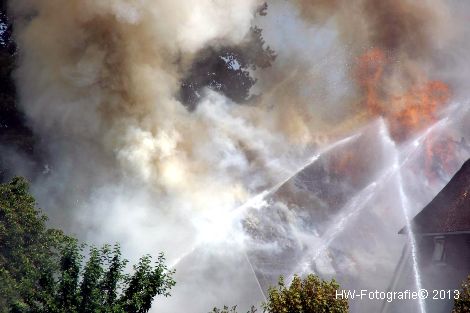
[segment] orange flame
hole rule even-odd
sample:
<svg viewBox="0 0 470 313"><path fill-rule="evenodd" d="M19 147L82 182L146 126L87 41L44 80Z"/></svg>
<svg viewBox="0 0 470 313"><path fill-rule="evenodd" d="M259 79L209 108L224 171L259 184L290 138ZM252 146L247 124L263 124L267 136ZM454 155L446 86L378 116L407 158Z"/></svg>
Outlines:
<svg viewBox="0 0 470 313"><path fill-rule="evenodd" d="M453 157L456 148L456 142L449 136L445 136L441 138L429 137L424 143L426 153L424 157L424 167L427 178L432 183L437 181L441 173L449 176L457 170L459 164Z"/></svg>
<svg viewBox="0 0 470 313"><path fill-rule="evenodd" d="M382 114L382 102L379 98L379 88L381 84L384 68L386 62L385 55L382 50L375 48L370 50L358 58L358 64L356 70L356 78L358 85L362 88L365 95L365 104L370 114L375 115Z"/></svg>
<svg viewBox="0 0 470 313"><path fill-rule="evenodd" d="M381 49L374 48L361 55L357 60L355 71L356 81L364 96L363 104L371 116L381 116L385 118L389 125L392 138L399 142L407 140L415 133L426 128L437 121L439 110L450 100L450 90L448 85L440 81L428 81L424 83L414 83L405 93L397 95L391 95L383 76L394 65ZM452 147L448 145L443 149L442 141L428 140L426 144L427 158L425 162L425 167L429 177L434 176L435 172L433 165L438 162L446 168L450 168L450 158Z"/></svg>
<svg viewBox="0 0 470 313"><path fill-rule="evenodd" d="M373 116L384 116L390 125L392 136L395 140L400 141L408 139L410 135L428 126L437 120L437 114L439 110L450 99L450 92L449 88L445 83L438 81L429 81L423 84L416 84L410 87L408 91L400 95L387 95L384 79L384 72L391 63L389 59L381 49L375 48L358 57L355 74L357 83L363 92L364 96L363 102L369 113Z"/></svg>

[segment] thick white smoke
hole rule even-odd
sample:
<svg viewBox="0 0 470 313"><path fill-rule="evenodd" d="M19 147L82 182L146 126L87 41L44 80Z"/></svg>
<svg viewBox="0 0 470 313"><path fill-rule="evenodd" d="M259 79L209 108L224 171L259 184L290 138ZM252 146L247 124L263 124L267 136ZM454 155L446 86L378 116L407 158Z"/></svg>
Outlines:
<svg viewBox="0 0 470 313"><path fill-rule="evenodd" d="M191 305L185 290L197 288L194 284L206 284L198 296L201 300L196 310L208 310L212 306L234 301L246 303L260 300L260 290L250 268L251 282L246 282L246 275L238 276L238 270L249 264L243 254L233 252L240 240L228 240L233 223L225 216L256 192L275 182L279 175L287 175L296 165L298 151L292 145L292 151L286 152L288 142L264 108L235 106L222 96L209 92L194 113L190 113L176 98L181 77L199 49L211 44L236 44L245 39L259 1L68 1L46 1L17 1L10 3L16 18L16 37L20 50L19 67L16 74L23 108L34 130L44 141L49 150L50 174L36 181L34 188L41 205L47 209L54 222L95 243L114 241L121 242L128 257L135 258L143 253L165 252L171 264L178 261L189 252L208 241L226 242L220 251L221 265L214 265L211 259L204 261L211 270L240 280L240 287L246 283L255 287L244 286L243 297L232 298L228 290L234 287L231 283L222 289L220 279L205 277L202 264L195 277L179 274L173 302L166 303L168 312L174 312ZM232 263L233 270L224 266L224 262ZM216 290L219 296L209 295Z"/></svg>
<svg viewBox="0 0 470 313"><path fill-rule="evenodd" d="M242 308L263 300L263 290L275 275L299 268L290 263L294 257L306 262L323 237L319 236L341 208L347 207L347 198L353 198L390 164L387 154L392 150L389 137L376 132L386 124L368 115L361 103L364 94L352 79L357 56L374 47L389 48L395 59L383 91L388 95L418 81L416 67L431 75L435 72L426 62L434 58L440 44L450 39L447 29L442 30L442 3L433 0L419 6L395 6L389 1L390 8L410 10L403 18L403 45L387 47L388 41L395 33L379 27L385 7L365 12L354 11L348 21L349 1L295 1L291 4L274 0L267 17L255 18L255 11L263 1L253 0L158 0L16 0L9 3L16 18L16 38L20 53L16 77L23 109L34 131L41 139L48 152L50 172L34 181L34 191L53 222L94 243L120 241L128 258L134 259L144 253L164 252L177 271L177 285L171 298L157 302L154 306L162 312L207 312L213 305L240 304ZM250 28L256 22L262 23L268 41L279 53L278 62L266 71L253 73L260 79L254 89L262 95L247 107L234 104L222 95L206 90L194 112L189 112L177 97L181 82L200 50L208 46L235 45L245 41ZM313 197L284 185L269 203L261 201L245 220L236 210L257 194L283 181L305 164L317 148L354 132L361 132L361 139L352 142L363 149L352 150L362 167L343 181L321 182L312 187ZM372 217L389 214L393 224L380 230L375 239L391 241L403 220L402 213L389 207L395 204L393 196L385 195L388 185L380 185L375 191L387 206L375 208L369 202L365 207ZM357 249L343 256L344 277L359 276L369 264L373 253L361 244L350 244ZM390 250L374 249L382 260L377 266L377 271L391 270L395 260L386 259L400 250L402 241L397 240ZM343 235L344 244L336 244L335 251L344 251L355 229L350 224ZM336 189L338 199L324 206L325 193L321 188ZM419 53L424 59L418 61L410 53L414 48L413 39L425 43ZM318 216L303 211L310 200L319 205ZM333 253L326 249L323 270L328 273ZM330 157L341 159L343 150L322 157L322 162ZM421 23L420 32L414 37L410 28ZM265 257L287 259L281 266ZM457 135L464 134L463 122L455 127ZM326 173L313 167L312 178ZM379 285L385 286L390 275L385 274ZM361 0L355 4L370 6L371 1ZM361 230L361 241L371 225ZM375 124L360 130L371 119ZM429 190L421 199L429 199ZM258 281L264 273L266 282ZM349 145L343 154L351 153ZM357 263L349 262L351 254Z"/></svg>

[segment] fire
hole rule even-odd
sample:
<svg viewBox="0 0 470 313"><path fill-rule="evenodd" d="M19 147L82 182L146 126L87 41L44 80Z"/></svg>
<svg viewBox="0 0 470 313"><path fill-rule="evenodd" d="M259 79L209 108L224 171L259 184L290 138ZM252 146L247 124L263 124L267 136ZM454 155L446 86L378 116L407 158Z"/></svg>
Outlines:
<svg viewBox="0 0 470 313"><path fill-rule="evenodd" d="M450 97L450 91L448 85L440 81L430 81L423 83L417 83L411 86L404 94L394 95L390 95L385 85L384 74L392 64L390 60L381 49L374 48L361 55L357 60L357 64L355 74L356 82L363 92L364 98L363 103L370 115L375 116L384 116L390 125L392 135L395 140L399 141L403 141L409 138L415 132L421 130L430 125L437 120L437 114L442 107L446 104Z"/></svg>
<svg viewBox="0 0 470 313"><path fill-rule="evenodd" d="M362 90L363 98L362 103L370 116L383 116L389 124L391 136L395 141L400 142L407 140L414 134L437 122L439 112L450 99L450 90L448 85L440 81L421 80L414 83L403 93L396 95L391 93L385 80L385 74L391 71L394 64L386 54L381 49L375 48L358 57L354 75L358 86ZM453 148L450 143L451 139L446 140L427 140L426 147L427 154L425 166L429 178L436 176L434 163L439 163L447 170L451 168L451 157ZM449 142L445 148L443 142Z"/></svg>
<svg viewBox="0 0 470 313"><path fill-rule="evenodd" d="M358 58L358 64L356 70L356 81L363 91L365 96L365 104L370 114L375 115L383 113L382 111L383 107L382 102L379 98L379 94L384 68L386 61L385 55L383 51L377 48L368 51Z"/></svg>
<svg viewBox="0 0 470 313"><path fill-rule="evenodd" d="M392 136L399 141L406 140L409 136L418 131L423 129L437 121L437 114L444 104L446 104L450 97L449 87L445 83L438 81L431 81L421 86L413 86L405 95L393 98L391 102L392 107L401 107L402 109L391 114L389 120Z"/></svg>
<svg viewBox="0 0 470 313"><path fill-rule="evenodd" d="M453 156L457 148L456 142L449 136L446 136L441 138L429 137L425 142L425 149L426 153L424 157L424 167L427 178L432 183L437 181L441 176L443 174L450 176L457 170L459 165Z"/></svg>

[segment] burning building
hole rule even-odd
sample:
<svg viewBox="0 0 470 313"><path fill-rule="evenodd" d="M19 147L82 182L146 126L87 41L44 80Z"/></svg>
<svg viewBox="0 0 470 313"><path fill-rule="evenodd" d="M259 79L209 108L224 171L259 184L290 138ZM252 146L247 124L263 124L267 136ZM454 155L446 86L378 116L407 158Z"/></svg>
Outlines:
<svg viewBox="0 0 470 313"><path fill-rule="evenodd" d="M336 278L345 289L387 289L407 238L395 235L409 215L414 216L445 184L469 154L458 149L458 138L470 138L470 107L468 103L468 6L464 1L358 0L351 1L269 0L269 15L263 1L108 0L104 1L10 0L9 4L15 24L14 37L19 54L14 73L19 109L23 112L26 126L38 139L36 150L42 152L36 176L29 156L21 157L7 145L0 146L0 161L13 172L31 174L33 192L53 224L96 245L118 241L129 259L161 249L175 268L178 284L171 297L159 305L158 312L206 311L214 305L237 304L242 311L264 300L264 291L280 277L313 272L324 278ZM351 312L379 312L381 301L350 301ZM10 132L0 125L0 142ZM31 146L22 136L19 143Z"/></svg>
<svg viewBox="0 0 470 313"><path fill-rule="evenodd" d="M470 272L470 160L468 160L444 188L412 221L412 229L417 238L417 249L422 288L426 289L428 293L426 304L426 312L451 312L454 297L458 296L458 290L461 282ZM411 255L406 247L399 264L391 289L396 290L409 289L413 283L410 279L413 269L409 264ZM402 304L398 302L393 303L386 303L382 312L403 312ZM408 233L406 228L400 230L400 234Z"/></svg>

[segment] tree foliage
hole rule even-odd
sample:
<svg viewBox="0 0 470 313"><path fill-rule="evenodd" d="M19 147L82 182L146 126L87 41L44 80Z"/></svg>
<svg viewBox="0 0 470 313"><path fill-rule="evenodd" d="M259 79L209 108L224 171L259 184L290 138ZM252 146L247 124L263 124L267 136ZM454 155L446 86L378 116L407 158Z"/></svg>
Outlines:
<svg viewBox="0 0 470 313"><path fill-rule="evenodd" d="M454 300L454 307L452 311L452 313L470 313L470 274L462 284L462 287L460 293L459 298Z"/></svg>
<svg viewBox="0 0 470 313"><path fill-rule="evenodd" d="M323 280L312 274L310 274L303 279L295 275L290 285L286 287L283 277L280 277L277 288L271 287L268 291L268 297L267 301L264 305L265 310L270 313L344 313L348 312L348 303L346 299L336 298L336 291L341 287L334 280L330 281Z"/></svg>
<svg viewBox="0 0 470 313"><path fill-rule="evenodd" d="M267 68L274 62L276 55L274 51L268 46L266 46L265 41L262 36L262 31L258 26L253 26L244 41L237 45L221 45L208 47L199 52L187 75L182 82L179 96L184 105L191 111L195 109L205 87L221 93L236 103L244 103L250 99L249 95L251 87L257 82L251 75L250 71L260 68ZM266 15L267 5L265 2L256 12L261 16Z"/></svg>
<svg viewBox="0 0 470 313"><path fill-rule="evenodd" d="M17 149L18 151L33 155L34 139L31 130L27 127L25 117L19 108L14 80L12 74L16 65L17 55L17 48L12 36L13 30L13 23L7 12L7 0L0 0L0 144ZM5 174L3 172L8 173L7 167L3 160L2 155L0 155L0 182Z"/></svg>
<svg viewBox="0 0 470 313"><path fill-rule="evenodd" d="M10 183L0 185L0 312L31 313L139 313L148 312L156 295L170 296L169 291L175 284L173 277L174 271L168 270L162 253L153 263L150 255L143 256L137 264L133 266L133 274L123 273L128 261L122 258L119 244L113 247L106 245L101 248L91 247L85 262L84 245L80 245L76 239L66 236L60 231L47 228L45 216L36 210L34 198L29 194L27 182L21 178L15 178Z"/></svg>
<svg viewBox="0 0 470 313"><path fill-rule="evenodd" d="M230 308L227 306L225 306L221 309L215 308L210 312L208 313L237 313L237 306L234 306ZM246 313L256 313L257 311L257 310L253 305L250 310Z"/></svg>
<svg viewBox="0 0 470 313"><path fill-rule="evenodd" d="M266 302L262 306L264 312L269 313L347 313L349 310L348 299L336 298L336 292L340 287L338 283L334 281L325 281L312 274L310 274L303 279L295 275L289 287L286 285L283 277L279 277L278 286L269 288ZM209 313L237 313L236 306L229 308L225 306L222 310L215 308ZM253 307L249 313L257 312Z"/></svg>
<svg viewBox="0 0 470 313"><path fill-rule="evenodd" d="M29 194L27 182L21 178L15 178L9 184L0 184L0 312L6 312L8 307L17 299L23 298L27 302L33 303L35 298L48 292L49 280L53 273L57 271L60 258L60 252L68 238L60 231L47 228L45 224L46 218L35 207L35 199Z"/></svg>
<svg viewBox="0 0 470 313"><path fill-rule="evenodd" d="M8 15L7 8L7 0L0 0L0 48L2 52L6 52L13 55L16 51L16 47L15 43L12 38L13 28L12 22Z"/></svg>
<svg viewBox="0 0 470 313"><path fill-rule="evenodd" d="M16 56L16 46L12 36L12 31L13 25L7 13L6 2L0 0L0 114L0 129L20 123L21 116L16 107L16 92L14 82L12 78L12 73L15 66Z"/></svg>

